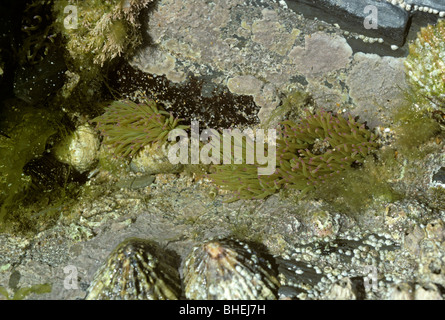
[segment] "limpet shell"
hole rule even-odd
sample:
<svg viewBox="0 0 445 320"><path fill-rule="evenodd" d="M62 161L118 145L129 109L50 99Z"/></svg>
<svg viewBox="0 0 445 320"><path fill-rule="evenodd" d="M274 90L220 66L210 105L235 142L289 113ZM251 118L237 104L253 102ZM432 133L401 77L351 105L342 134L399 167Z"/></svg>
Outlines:
<svg viewBox="0 0 445 320"><path fill-rule="evenodd" d="M97 271L93 281L90 286L85 300L177 300L180 296L180 279L179 274L175 266L176 265L174 257L163 251L154 243L148 240L136 238L129 238L119 244L109 256L105 264Z"/></svg>
<svg viewBox="0 0 445 320"><path fill-rule="evenodd" d="M209 241L195 247L187 258L183 266L184 282L184 293L186 298L194 300L202 299L209 300L250 299L277 299L279 283L277 279L277 274L272 267L272 264L264 257L255 252L249 245L235 240L227 239L219 240Z"/></svg>

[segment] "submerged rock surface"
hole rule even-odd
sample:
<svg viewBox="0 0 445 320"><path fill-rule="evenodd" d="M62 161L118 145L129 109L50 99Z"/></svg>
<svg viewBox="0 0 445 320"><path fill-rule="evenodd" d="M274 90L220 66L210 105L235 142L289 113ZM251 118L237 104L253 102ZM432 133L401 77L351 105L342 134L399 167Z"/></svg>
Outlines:
<svg viewBox="0 0 445 320"><path fill-rule="evenodd" d="M413 148L422 156L410 157L390 148L397 137L394 127L393 113L404 101L403 97L408 87L405 78L403 48L395 51L397 57L358 52L351 39L363 41L358 33L343 30L332 24L300 15L283 5L283 1L247 1L233 0L211 4L200 0L159 0L146 14L143 27L153 43L140 48L128 63L117 67L114 80L110 78L113 88L126 88L128 93L140 89L178 116L202 120L205 124L226 127L264 123L278 106L295 90L307 91L318 106L339 114L351 113L377 132L381 141L380 167L372 166L372 157L363 164L375 180L360 180L364 169L357 168L356 174L332 182L339 189L350 179L357 179L357 187L347 190L357 206L346 206L345 194L337 199L316 196L296 201L298 195L285 191L262 200L226 203L232 196L220 191L204 177L200 166L186 166L180 173L155 167L166 155L145 161L137 168L138 162L115 160L100 148L98 168L88 175L88 182L79 192L76 202L47 208L61 217L51 228L43 230L30 239L24 236L0 234L0 285L13 294L19 289L42 283L52 283L52 292L27 297L33 299L135 298L225 298L241 287L248 298L314 299L443 299L445 283L444 191L442 173L445 166L444 138L439 134ZM208 240L228 237L258 245L268 254L269 264L258 272L246 272L258 269L256 254L234 242L229 245ZM437 1L425 1L421 11L417 0L396 2L398 7L413 5L410 14L426 13L439 17L442 12ZM213 283L208 287L202 286L202 278L219 273L222 262L228 262L223 289ZM242 283L247 279L233 275L243 270L271 290L265 293ZM128 238L153 239L162 250L153 253L145 240L120 244ZM169 278L168 285L153 286L149 279ZM184 281L193 284L183 293L179 288ZM167 252L175 257L171 262L163 262ZM383 180L389 191L383 193L379 188ZM50 211L33 212L34 217L44 216ZM131 278L130 265L140 277ZM193 111L187 100L195 100ZM123 286L123 282L133 284L132 288ZM6 143L8 138L2 136L0 142ZM368 197L367 189L376 191ZM104 265L103 273L95 274ZM155 268L157 262L163 271Z"/></svg>

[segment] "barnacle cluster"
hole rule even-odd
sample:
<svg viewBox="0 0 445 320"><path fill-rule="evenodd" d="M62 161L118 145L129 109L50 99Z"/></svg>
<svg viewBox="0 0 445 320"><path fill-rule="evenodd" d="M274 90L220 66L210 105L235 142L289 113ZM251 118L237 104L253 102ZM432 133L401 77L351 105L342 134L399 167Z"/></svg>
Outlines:
<svg viewBox="0 0 445 320"><path fill-rule="evenodd" d="M302 195L322 183L328 178L345 170L353 164L362 162L369 153L377 148L376 136L351 116L347 120L341 116L324 111L320 111L313 115L309 114L297 123L289 120L283 121L279 129L277 144L277 167L275 173L271 175L257 176L257 165L237 164L225 165L214 165L214 172L208 176L224 189L234 191L237 195L236 199L260 199L274 193L282 187L302 190Z"/></svg>
<svg viewBox="0 0 445 320"><path fill-rule="evenodd" d="M161 109L155 102L151 100L138 104L129 100L114 101L106 110L104 114L93 119L92 122L97 122L97 127L105 137L105 143L114 147L114 151L117 155L126 156L134 156L142 147L156 143L162 144L167 141L168 133L174 129L184 129L188 127L183 125L178 125L179 119Z"/></svg>
<svg viewBox="0 0 445 320"><path fill-rule="evenodd" d="M410 46L410 51L405 63L408 75L408 79L415 91L417 100L421 103L429 103L434 109L445 110L445 20L439 20L436 25L430 25L421 29L416 40Z"/></svg>

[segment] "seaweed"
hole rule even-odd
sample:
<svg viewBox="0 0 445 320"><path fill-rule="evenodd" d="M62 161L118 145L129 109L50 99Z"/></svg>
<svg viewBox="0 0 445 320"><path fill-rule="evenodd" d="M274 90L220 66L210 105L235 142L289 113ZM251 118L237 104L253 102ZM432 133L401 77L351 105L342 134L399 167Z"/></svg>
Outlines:
<svg viewBox="0 0 445 320"><path fill-rule="evenodd" d="M445 51L445 20L439 20L436 25L430 25L421 29L416 39L409 47L409 54L405 62L408 80L415 93L416 103L422 106L426 106L431 109L445 110L445 63L444 59Z"/></svg>
<svg viewBox="0 0 445 320"><path fill-rule="evenodd" d="M43 284L41 284L33 285L29 287L18 288L11 297L7 290L7 289L2 286L0 286L0 294L4 296L7 300L22 300L28 296L29 295L33 293L37 294L50 293L52 289L52 285L47 283Z"/></svg>

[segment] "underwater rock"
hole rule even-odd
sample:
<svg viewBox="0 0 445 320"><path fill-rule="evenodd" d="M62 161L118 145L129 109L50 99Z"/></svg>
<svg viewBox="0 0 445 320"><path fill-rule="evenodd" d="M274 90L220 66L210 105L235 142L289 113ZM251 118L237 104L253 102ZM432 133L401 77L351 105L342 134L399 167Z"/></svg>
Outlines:
<svg viewBox="0 0 445 320"><path fill-rule="evenodd" d="M439 0L403 0L406 4L411 6L413 10L417 10L430 13L439 14L440 18L445 16L445 4L443 1Z"/></svg>
<svg viewBox="0 0 445 320"><path fill-rule="evenodd" d="M279 283L277 279L277 275L274 271L270 262L258 254L248 245L238 241L225 239L210 241L195 247L188 257L184 264L184 288L186 298L194 300L204 299L209 300L256 299L277 299L277 294Z"/></svg>
<svg viewBox="0 0 445 320"><path fill-rule="evenodd" d="M335 236L338 232L340 228L338 221L327 211L319 211L312 214L310 221L311 222L309 225L312 230L316 235L320 237L331 236Z"/></svg>
<svg viewBox="0 0 445 320"><path fill-rule="evenodd" d="M413 230L405 235L404 240L403 247L407 250L414 255L418 255L420 252L420 241L422 241L425 237L425 232L420 226L416 225Z"/></svg>
<svg viewBox="0 0 445 320"><path fill-rule="evenodd" d="M146 174L138 177L127 178L123 178L119 180L115 183L118 188L126 188L135 189L144 188L150 185L154 182L155 178L154 176L150 174Z"/></svg>
<svg viewBox="0 0 445 320"><path fill-rule="evenodd" d="M305 36L305 43L304 47L294 47L289 53L289 58L295 65L298 72L310 78L317 75L330 73L347 67L351 60L353 52L351 48L346 41L344 37L326 34L322 32L318 32L313 34Z"/></svg>
<svg viewBox="0 0 445 320"><path fill-rule="evenodd" d="M432 182L433 184L437 184L445 186L445 167L441 167L433 174L432 178Z"/></svg>
<svg viewBox="0 0 445 320"><path fill-rule="evenodd" d="M355 64L346 80L346 83L350 89L349 93L350 97L356 106L355 113L360 115L360 119L367 119L367 125L372 128L382 124L391 123L393 117L392 112L406 100L405 93L408 87L406 83L404 68L403 63L405 59L385 56L384 58L374 54L355 53L354 58Z"/></svg>
<svg viewBox="0 0 445 320"><path fill-rule="evenodd" d="M93 281L88 290L86 300L170 300L177 300L180 296L180 285L179 274L175 267L174 258L163 252L151 241L135 238L129 238L119 244L109 256L106 263L98 270Z"/></svg>
<svg viewBox="0 0 445 320"><path fill-rule="evenodd" d="M433 283L427 283L422 285L416 284L415 288L414 297L415 300L443 300L443 298L438 287Z"/></svg>
<svg viewBox="0 0 445 320"><path fill-rule="evenodd" d="M351 98L366 109L362 121L368 117L377 118L375 110L382 104L388 111L401 100L404 83L403 63L385 59L380 71L381 61L363 62L357 68L358 57L353 55L350 38L364 43L364 39L324 22L305 18L301 13L291 10L281 2L263 1L257 4L238 0L232 0L223 5L219 4L212 6L202 0L184 1L160 0L152 10L144 14L148 22L141 26L148 32L153 44L141 46L129 62L139 73L137 77L131 75L134 71L117 74L108 78L119 77L121 84L143 82L143 86L137 86L153 95L153 99L161 101L180 117L202 119L211 127L251 124L247 120L257 116L263 124L268 121L270 114L282 101L284 96L295 89L305 89L315 94L318 105L327 107L327 100L334 110L341 106L349 108ZM378 7L389 7L386 17L383 8L378 18L390 28L397 25L397 21L388 21L392 11L401 13L404 27L408 13L403 9L388 3L378 3ZM244 104L232 103L228 104L219 93L223 89L238 98L251 98L255 104L248 100ZM203 93L199 98L194 93L197 84ZM153 64L153 56L159 56L162 63ZM355 87L350 97L347 90L350 85ZM378 44L367 42L365 46L373 48ZM380 93L370 98L368 93L376 91ZM380 79L389 76L387 72L391 72L391 80ZM362 18L360 28L356 32L364 30ZM214 106L208 103L222 100ZM219 88L213 92L205 88ZM181 92L179 96L171 96L175 92ZM343 20L338 18L335 23L339 23ZM372 68L379 69L373 74ZM390 106L385 107L389 98ZM377 81L368 81L371 77ZM367 84L362 91L363 83ZM389 45L385 44L390 53ZM401 36L403 42L403 30Z"/></svg>
<svg viewBox="0 0 445 320"><path fill-rule="evenodd" d="M403 45L407 30L409 15L405 10L390 3L373 0L353 0L349 1L327 0L301 0L297 1L293 0L287 0L286 2L290 8L298 12L308 13L320 19L325 20L331 23L338 23L342 29L354 32L360 31L365 36L376 38L381 38L391 44L395 44L399 46ZM364 20L371 12L365 11L364 8L369 5L373 5L377 10L378 14L378 28L364 28Z"/></svg>

